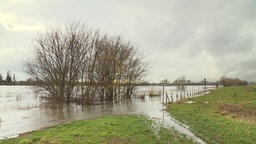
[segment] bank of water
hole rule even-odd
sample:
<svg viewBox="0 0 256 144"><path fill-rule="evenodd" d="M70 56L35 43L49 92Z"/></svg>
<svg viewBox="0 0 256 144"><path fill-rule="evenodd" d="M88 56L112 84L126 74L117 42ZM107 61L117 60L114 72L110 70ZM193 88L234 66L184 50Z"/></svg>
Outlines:
<svg viewBox="0 0 256 144"><path fill-rule="evenodd" d="M136 91L137 95L141 98L134 98L130 101L126 101L115 104L109 105L102 105L84 106L72 104L67 106L68 105L58 105L42 104L40 101L40 95L36 95L33 91L33 87L27 86L0 86L0 120L1 118L0 127L0 139L15 137L22 133L24 133L35 130L59 124L66 123L76 120L87 119L92 119L97 118L108 115L131 114L143 114L148 116L156 121L160 124L162 124L168 127L173 127L174 129L200 143L204 143L202 140L189 131L187 126L181 124L169 116L165 110L165 106L161 103L164 101L162 95L153 97L149 97L149 92L153 89L163 94L163 88L162 86L156 86L138 87ZM169 95L173 94L173 100L175 101L178 94L175 90L176 88L171 86L167 86L164 89ZM187 87L188 91L202 91L203 86L191 86Z"/></svg>

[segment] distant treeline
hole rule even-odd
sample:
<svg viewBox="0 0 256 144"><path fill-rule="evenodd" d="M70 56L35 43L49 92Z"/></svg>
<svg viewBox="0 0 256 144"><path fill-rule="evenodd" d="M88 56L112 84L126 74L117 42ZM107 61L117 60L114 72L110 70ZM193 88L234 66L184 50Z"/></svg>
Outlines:
<svg viewBox="0 0 256 144"><path fill-rule="evenodd" d="M29 79L25 81L17 81L10 83L0 82L0 85L27 85L34 86L39 85L41 84L35 81L31 81L33 80ZM140 83L133 83L130 85L137 86L163 86L161 85L170 86L176 86L179 84L172 83L166 84L160 83L156 83L142 82ZM183 84L186 86L197 85L204 85L204 83L200 82L192 82L190 83ZM216 82L207 82L206 85L216 85ZM77 83L77 86L81 85L81 83Z"/></svg>
<svg viewBox="0 0 256 144"><path fill-rule="evenodd" d="M250 83L248 81L239 79L240 78L231 78L224 76L222 76L218 82L218 83L223 85L224 86L242 86L247 85Z"/></svg>
<svg viewBox="0 0 256 144"><path fill-rule="evenodd" d="M16 80L15 75L14 73L12 78L11 76L11 72L9 71L7 71L6 79L3 78L2 74L0 74L0 84L3 85L3 84L8 85L15 84Z"/></svg>

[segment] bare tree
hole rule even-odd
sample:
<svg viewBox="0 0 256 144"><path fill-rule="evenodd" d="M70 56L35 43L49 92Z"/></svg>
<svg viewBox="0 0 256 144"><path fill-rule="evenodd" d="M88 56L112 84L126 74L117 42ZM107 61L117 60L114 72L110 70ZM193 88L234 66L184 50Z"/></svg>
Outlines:
<svg viewBox="0 0 256 144"><path fill-rule="evenodd" d="M87 27L78 23L73 23L68 25L63 29L58 29L50 31L40 35L35 39L34 52L34 58L25 62L25 71L31 75L35 80L39 82L41 87L42 87L56 100L69 103L73 96L74 88L79 79L79 75L81 70L81 62L85 59L88 49L90 46L90 41L91 31L87 29Z"/></svg>
<svg viewBox="0 0 256 144"><path fill-rule="evenodd" d="M147 68L147 64L143 62L141 57L137 54L137 50L128 42L123 42L120 36L116 37L110 37L104 36L98 41L95 48L97 52L95 67L96 72L95 79L99 84L97 88L100 95L100 100L106 100L111 101L119 99L122 97L130 96L132 92L134 87L134 83L136 83L145 73Z"/></svg>
<svg viewBox="0 0 256 144"><path fill-rule="evenodd" d="M183 76L182 77L177 79L176 81L175 79L175 85L176 83L177 90L184 91L186 90L186 85L185 87L186 83L186 78L187 77Z"/></svg>
<svg viewBox="0 0 256 144"><path fill-rule="evenodd" d="M1 73L0 76L0 85L3 81L3 78Z"/></svg>
<svg viewBox="0 0 256 144"><path fill-rule="evenodd" d="M99 31L93 31L87 28L84 24L77 23L73 23L66 26L65 29L56 29L40 35L35 39L34 52L34 58L25 62L25 69L39 84L44 90L48 91L51 99L69 103L73 101L78 101L82 103L92 103L97 100L103 101L115 101L123 97L130 96L134 88L134 84L143 77L147 69L147 64L143 62L143 58L138 54L136 49L128 42L124 42L120 36L116 37L110 37L106 35L100 35Z"/></svg>
<svg viewBox="0 0 256 144"><path fill-rule="evenodd" d="M12 84L11 72L9 71L7 71L7 74L5 82L8 84Z"/></svg>

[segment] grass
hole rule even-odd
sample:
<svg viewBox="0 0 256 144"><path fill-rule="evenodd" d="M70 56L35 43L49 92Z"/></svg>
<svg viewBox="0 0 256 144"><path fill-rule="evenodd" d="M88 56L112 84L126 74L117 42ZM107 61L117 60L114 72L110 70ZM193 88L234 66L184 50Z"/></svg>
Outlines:
<svg viewBox="0 0 256 144"><path fill-rule="evenodd" d="M242 86L240 87L227 87L219 88L215 90L211 93L204 96L197 97L195 98L187 99L168 105L168 112L176 119L189 126L192 132L205 141L210 144L220 143L231 144L256 144L256 86ZM192 104L185 103L189 101L193 101Z"/></svg>
<svg viewBox="0 0 256 144"><path fill-rule="evenodd" d="M193 143L192 140L188 139L183 135L180 134L172 129L167 129L160 126L155 123L144 116L132 115L123 115L121 116L109 116L93 120L89 120L77 121L67 124L60 125L42 130L40 130L25 134L18 137L19 138L8 139L0 141L0 144L14 144L12 143L21 144L67 144L65 143L74 144L86 144L84 143L96 144L100 143L107 144L120 144L118 143L127 144L131 143L136 144L144 144L175 143L185 144Z"/></svg>

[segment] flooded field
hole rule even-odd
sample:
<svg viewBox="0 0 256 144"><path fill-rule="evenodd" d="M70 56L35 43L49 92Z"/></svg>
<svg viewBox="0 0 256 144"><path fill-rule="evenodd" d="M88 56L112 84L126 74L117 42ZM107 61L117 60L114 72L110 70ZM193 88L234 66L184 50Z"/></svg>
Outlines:
<svg viewBox="0 0 256 144"><path fill-rule="evenodd" d="M152 118L167 126L172 127L178 131L188 136L201 143L204 143L189 131L186 126L182 126L168 115L168 113L164 111L165 107L162 103L166 100L163 97L163 89L165 94L167 93L170 98L172 95L172 100L175 101L180 98L180 95L184 97L197 96L192 93L197 93L203 90L203 86L187 86L187 93L183 93L176 92L176 87L170 86L165 86L164 88L161 86L153 86L138 87L136 90L136 96L130 101L121 102L117 104L107 105L102 105L84 106L72 104L70 105L57 105L45 104L41 103L40 99L40 95L35 94L33 91L33 87L27 86L0 86L0 139L15 137L22 133L24 133L63 123L72 122L70 121L85 119L91 119L100 117L108 115L125 114L143 114L147 115ZM150 91L154 91L158 93L162 95L150 97Z"/></svg>

